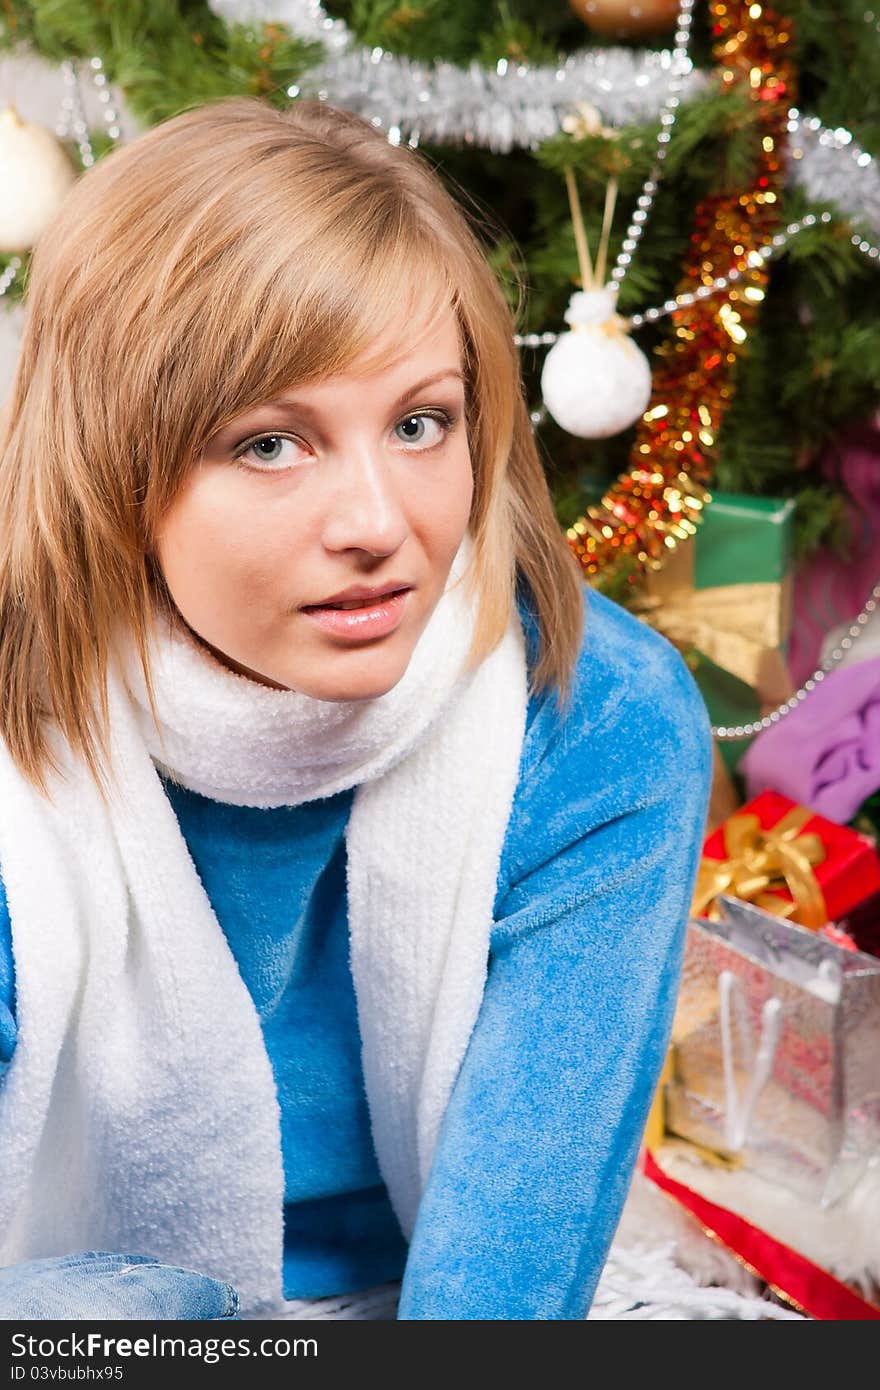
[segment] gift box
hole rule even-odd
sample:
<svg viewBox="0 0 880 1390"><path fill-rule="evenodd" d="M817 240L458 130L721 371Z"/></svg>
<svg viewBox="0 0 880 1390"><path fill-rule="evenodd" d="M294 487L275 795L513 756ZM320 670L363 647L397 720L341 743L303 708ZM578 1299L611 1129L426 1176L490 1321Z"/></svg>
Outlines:
<svg viewBox="0 0 880 1390"><path fill-rule="evenodd" d="M673 641L685 655L706 702L713 725L728 727L754 722L789 698L794 690L785 660L793 603L793 527L795 500L713 492L694 540L677 546L660 570L648 574L643 592L633 603L634 610ZM751 740L718 741L727 769L734 770Z"/></svg>
<svg viewBox="0 0 880 1390"><path fill-rule="evenodd" d="M721 895L717 919L691 918L688 924L682 980L675 1017L668 1079L663 1086L663 1130L827 1207L849 1191L880 1147L880 960L839 946L821 935L740 900Z"/></svg>
<svg viewBox="0 0 880 1390"><path fill-rule="evenodd" d="M858 904L880 889L880 860L873 840L867 835L823 817L769 788L744 805L705 839L691 910L694 917L717 917L716 900L721 893L751 902L767 911L813 929L846 916Z"/></svg>
<svg viewBox="0 0 880 1390"><path fill-rule="evenodd" d="M880 890L853 907L841 918L824 930L829 934L837 934L851 948L880 958Z"/></svg>

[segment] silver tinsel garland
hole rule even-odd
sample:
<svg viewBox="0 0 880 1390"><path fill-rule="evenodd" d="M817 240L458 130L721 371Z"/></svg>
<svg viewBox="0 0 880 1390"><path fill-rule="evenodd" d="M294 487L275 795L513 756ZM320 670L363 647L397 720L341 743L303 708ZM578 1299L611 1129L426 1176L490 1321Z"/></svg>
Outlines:
<svg viewBox="0 0 880 1390"><path fill-rule="evenodd" d="M473 63L463 68L445 61L428 64L360 45L342 21L329 18L317 0L210 0L210 8L227 23L282 23L298 38L326 43L330 58L309 71L298 86L288 88L290 96L311 95L357 112L388 131L393 142L463 142L507 154L514 146L532 148L561 130L563 120L577 102L590 102L611 125L647 121L658 115L667 95L671 76L680 75L682 101L694 95L707 80L686 58L677 60L671 50L641 51L620 47L578 52L552 65L516 64L502 58L492 70Z"/></svg>
<svg viewBox="0 0 880 1390"><path fill-rule="evenodd" d="M810 199L832 202L856 224L862 223L880 235L880 170L878 160L856 144L851 133L844 128L828 129L814 116L803 117L795 108L789 114L788 129L791 137L787 168L788 182L801 188Z"/></svg>
<svg viewBox="0 0 880 1390"><path fill-rule="evenodd" d="M458 141L505 154L515 147L533 148L562 129L562 121L578 101L595 105L603 119L617 126L656 118L665 99L674 69L670 51L644 52L615 48L571 54L553 67L510 63L503 58L490 70L473 63L464 69L445 61L427 65L383 51L360 49L338 55L333 61L311 71L302 81L301 91L356 111L386 129L397 144L405 137L411 145ZM693 95L706 79L686 61L681 88L682 101Z"/></svg>
<svg viewBox="0 0 880 1390"><path fill-rule="evenodd" d="M336 53L348 46L354 36L342 20L332 19L325 11L319 0L213 0L209 0L209 8L227 23L249 24L282 23L293 35L304 40L322 42L330 53Z"/></svg>
<svg viewBox="0 0 880 1390"><path fill-rule="evenodd" d="M464 68L445 62L426 64L361 45L343 21L329 17L318 0L209 0L210 8L227 23L281 23L296 37L324 44L328 57L288 90L290 97L310 95L356 111L387 131L391 143L465 143L503 154L516 147L533 148L559 131L577 103L591 103L606 123L616 126L656 118L666 98L671 77L679 75L682 102L697 94L709 77L670 50L656 51L617 47L586 50L567 56L556 65L518 64L501 59L493 71L474 63ZM880 235L880 171L877 160L854 143L851 131L826 129L817 118L791 110L789 128L792 137L787 179L814 200L832 202L853 221Z"/></svg>

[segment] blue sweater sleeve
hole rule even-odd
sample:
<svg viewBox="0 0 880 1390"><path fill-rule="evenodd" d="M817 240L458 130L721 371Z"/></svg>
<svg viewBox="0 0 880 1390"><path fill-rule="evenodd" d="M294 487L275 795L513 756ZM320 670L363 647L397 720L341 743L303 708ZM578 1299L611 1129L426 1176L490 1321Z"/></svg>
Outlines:
<svg viewBox="0 0 880 1390"><path fill-rule="evenodd" d="M707 816L712 768L711 728L702 698L676 649L611 601L595 595L588 606L595 633L583 645L574 710L561 725L544 709L527 737L505 850L509 879L496 909L484 999L444 1119L411 1242L397 1314L399 1319L582 1319L586 1316L627 1194L671 1029L689 908Z"/></svg>
<svg viewBox="0 0 880 1390"><path fill-rule="evenodd" d="M0 877L0 1077L1 1079L14 1051L17 1034L15 1015L15 978L11 936L11 925L4 883Z"/></svg>

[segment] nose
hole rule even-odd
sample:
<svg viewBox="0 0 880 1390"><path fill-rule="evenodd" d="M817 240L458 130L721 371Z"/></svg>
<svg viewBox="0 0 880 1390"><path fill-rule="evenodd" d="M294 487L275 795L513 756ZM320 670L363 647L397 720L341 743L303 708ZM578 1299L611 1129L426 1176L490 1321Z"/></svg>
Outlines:
<svg viewBox="0 0 880 1390"><path fill-rule="evenodd" d="M359 549L379 555L389 555L401 546L409 530L401 492L400 463L387 456L381 448L362 443L347 450L345 461L335 470L334 486L329 494L323 530L324 545L332 551Z"/></svg>

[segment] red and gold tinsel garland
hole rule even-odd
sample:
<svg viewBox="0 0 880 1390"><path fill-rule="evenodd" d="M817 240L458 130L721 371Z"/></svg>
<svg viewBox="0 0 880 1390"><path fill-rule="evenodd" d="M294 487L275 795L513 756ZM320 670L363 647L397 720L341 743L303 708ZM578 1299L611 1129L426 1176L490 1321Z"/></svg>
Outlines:
<svg viewBox="0 0 880 1390"><path fill-rule="evenodd" d="M708 197L697 206L687 260L674 296L694 292L736 267L742 278L726 289L672 313L673 334L657 349L651 401L638 425L628 470L565 533L588 581L628 562L627 583L636 583L646 570L658 568L678 543L694 535L708 497L715 443L732 394L735 363L746 347L768 280L766 262L757 252L770 241L780 222L779 204L784 180L783 156L788 108L795 102L794 71L789 57L791 22L764 5L728 2L710 4L714 58L724 85L743 84L755 103L758 155L750 187Z"/></svg>

